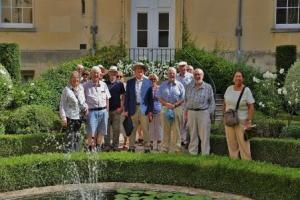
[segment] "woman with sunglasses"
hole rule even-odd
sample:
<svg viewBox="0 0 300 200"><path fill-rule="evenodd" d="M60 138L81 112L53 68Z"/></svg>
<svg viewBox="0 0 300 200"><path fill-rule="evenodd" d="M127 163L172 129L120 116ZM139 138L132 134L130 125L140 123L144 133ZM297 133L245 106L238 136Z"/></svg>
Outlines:
<svg viewBox="0 0 300 200"><path fill-rule="evenodd" d="M126 136L124 128L123 123L125 117L122 115L121 114L120 127L120 131L122 134L124 138L123 145L122 149L125 150L129 149L128 148L127 145L127 140L128 142L127 136ZM126 87L126 82L125 82L123 77L123 73L122 71L118 71L117 76L117 80L121 81L123 83L124 87L125 89Z"/></svg>
<svg viewBox="0 0 300 200"><path fill-rule="evenodd" d="M153 112L153 120L149 123L149 127L150 139L151 146L153 149L153 145L154 141L157 141L157 148L154 150L160 150L161 143L162 139L162 131L161 122L160 118L161 104L157 96L157 94L159 87L158 83L159 79L157 75L153 74L151 74L150 76L149 74L149 79L152 83L152 93L154 105Z"/></svg>
<svg viewBox="0 0 300 200"><path fill-rule="evenodd" d="M81 83L82 84L86 82L90 79L90 74L89 70L85 70L82 72Z"/></svg>

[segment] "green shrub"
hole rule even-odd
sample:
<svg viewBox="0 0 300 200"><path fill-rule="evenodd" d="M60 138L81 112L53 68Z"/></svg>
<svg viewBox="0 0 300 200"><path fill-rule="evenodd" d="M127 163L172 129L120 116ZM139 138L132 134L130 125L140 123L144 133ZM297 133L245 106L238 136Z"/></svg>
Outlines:
<svg viewBox="0 0 300 200"><path fill-rule="evenodd" d="M6 133L11 134L19 134L42 133L48 133L54 131L56 131L60 129L60 120L57 114L51 110L51 108L45 106L37 105L26 105L28 106L23 106L13 111L7 120L5 126Z"/></svg>
<svg viewBox="0 0 300 200"><path fill-rule="evenodd" d="M211 83L207 76L211 76L216 86L217 93L224 94L228 86L232 85L233 75L236 70L239 70L245 73L245 83L248 87L253 88L253 83L252 79L254 76L259 77L261 76L258 71L251 67L243 65L234 64L217 55L199 49L193 45L190 44L185 46L186 47L177 51L175 57L177 61L183 60L188 61L188 64L190 64L197 68L199 67L203 69L206 74L205 81Z"/></svg>
<svg viewBox="0 0 300 200"><path fill-rule="evenodd" d="M12 78L13 79L17 81L21 80L20 79L20 52L19 47L17 44L13 43L1 43L0 46L0 63L5 66L7 70L10 74Z"/></svg>
<svg viewBox="0 0 300 200"><path fill-rule="evenodd" d="M293 109L290 111L300 110L300 61L298 62L296 62L289 70L286 76L284 87L285 89L286 87L287 94L285 97L286 101L288 102L288 106Z"/></svg>
<svg viewBox="0 0 300 200"><path fill-rule="evenodd" d="M297 52L296 45L282 45L276 47L276 62L277 76L278 74L277 79L280 84L280 86L283 86L285 79L286 74L289 69L296 60L297 58ZM284 73L279 73L281 69L284 69Z"/></svg>
<svg viewBox="0 0 300 200"><path fill-rule="evenodd" d="M101 61L102 59L102 65L108 68L112 65L116 65L119 61L120 60L124 60L126 56L126 50L125 46L121 45L113 45L109 46L100 48L102 49L97 50L96 55Z"/></svg>
<svg viewBox="0 0 300 200"><path fill-rule="evenodd" d="M291 125L284 127L282 137L286 137L291 138L300 139L300 124L291 124Z"/></svg>
<svg viewBox="0 0 300 200"><path fill-rule="evenodd" d="M16 108L23 105L29 105L33 104L40 105L45 105L49 106L54 110L58 110L59 106L60 99L63 88L67 85L72 71L76 69L77 64L81 63L87 68L91 68L92 66L97 65L101 63L100 59L97 57L87 56L82 58L73 60L61 64L57 67L49 70L42 74L40 78L36 80L30 82L23 85L16 85L16 89L14 91L14 96L13 107Z"/></svg>
<svg viewBox="0 0 300 200"><path fill-rule="evenodd" d="M97 170L93 179L94 182L134 182L185 186L243 195L255 199L274 199L295 200L300 198L300 173L298 169L284 168L263 163L258 163L251 161L232 160L228 158L224 158L215 156L187 156L168 154L142 154L120 153L104 153L91 155L80 153L68 155L58 154L33 155L0 159L0 191L20 190L25 188L74 183L80 180L80 183L86 183L90 182L90 166ZM74 176L74 169L77 174Z"/></svg>
<svg viewBox="0 0 300 200"><path fill-rule="evenodd" d="M272 74L271 72L267 71L267 72L263 74L264 79L261 80L257 78L253 80L255 82L253 90L253 94L256 101L257 108L265 114L274 118L278 116L278 111L282 108L283 100L285 89L283 92L282 89L277 89L276 74Z"/></svg>
<svg viewBox="0 0 300 200"><path fill-rule="evenodd" d="M0 110L2 110L4 109L11 103L12 99L13 84L10 76L8 72L5 68L5 67L0 64Z"/></svg>
<svg viewBox="0 0 300 200"><path fill-rule="evenodd" d="M0 135L0 157L14 156L18 156L26 154L32 154L48 152L62 152L63 150L63 146L62 146L64 139L64 134L59 133L61 134L31 134L15 135L17 134L9 135Z"/></svg>

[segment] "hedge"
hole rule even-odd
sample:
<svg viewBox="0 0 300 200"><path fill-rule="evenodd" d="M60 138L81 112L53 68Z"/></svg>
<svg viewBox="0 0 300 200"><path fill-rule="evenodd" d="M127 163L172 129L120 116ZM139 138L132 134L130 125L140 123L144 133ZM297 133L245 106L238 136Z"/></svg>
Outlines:
<svg viewBox="0 0 300 200"><path fill-rule="evenodd" d="M62 152L62 146L64 137L64 134L34 134L30 135L0 135L0 156L6 157L7 156L14 156L34 153L51 152ZM252 156L254 160L263 161L290 167L300 167L300 140L286 139L273 139L259 138L255 138L251 140L251 146ZM213 154L227 156L228 154L226 139L223 135L211 135L211 153Z"/></svg>
<svg viewBox="0 0 300 200"><path fill-rule="evenodd" d="M15 135L0 135L0 156L6 157L7 156L17 156L27 154L29 154L47 152L62 152L61 148L63 141L63 134L29 134L17 135L13 134Z"/></svg>
<svg viewBox="0 0 300 200"><path fill-rule="evenodd" d="M12 79L19 81L20 79L20 52L18 44L14 43L1 43L0 46L0 63L4 66L5 66L7 70L10 74Z"/></svg>
<svg viewBox="0 0 300 200"><path fill-rule="evenodd" d="M251 152L253 160L268 162L275 164L278 164L283 166L294 167L300 167L300 140L290 139L284 139L262 138L252 138L251 141ZM225 136L221 135L211 135L211 153L219 155L228 155L227 144Z"/></svg>
<svg viewBox="0 0 300 200"><path fill-rule="evenodd" d="M55 132L59 131L61 127L61 123L58 114L53 111L49 107L45 106L37 105L26 105L17 109L10 113L8 118L5 124L5 130L7 134L23 134L42 133L46 133Z"/></svg>
<svg viewBox="0 0 300 200"><path fill-rule="evenodd" d="M112 153L90 154L79 153L66 155L60 154L28 155L20 157L4 158L0 158L0 191L5 191L18 190L27 188L63 184L95 182L134 182L175 185L199 188L242 195L257 199L278 199L291 200L300 198L300 169L284 168L268 164L250 161L232 160L228 158L213 156L195 156L164 154L145 154L137 153L135 154L124 152L122 153Z"/></svg>

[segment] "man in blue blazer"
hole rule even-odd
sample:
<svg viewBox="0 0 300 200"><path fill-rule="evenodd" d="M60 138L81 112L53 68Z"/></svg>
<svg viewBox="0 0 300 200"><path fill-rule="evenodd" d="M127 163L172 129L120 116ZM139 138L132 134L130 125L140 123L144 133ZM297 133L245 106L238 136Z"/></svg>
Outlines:
<svg viewBox="0 0 300 200"><path fill-rule="evenodd" d="M140 124L143 132L145 152L150 152L150 144L149 127L149 123L152 119L153 108L152 87L152 82L143 74L147 71L147 67L143 63L139 62L133 65L134 77L127 81L125 98L124 107L124 115L130 117L131 117L133 124L134 128L129 140L129 151L134 152L135 150L135 145L136 133L138 125Z"/></svg>

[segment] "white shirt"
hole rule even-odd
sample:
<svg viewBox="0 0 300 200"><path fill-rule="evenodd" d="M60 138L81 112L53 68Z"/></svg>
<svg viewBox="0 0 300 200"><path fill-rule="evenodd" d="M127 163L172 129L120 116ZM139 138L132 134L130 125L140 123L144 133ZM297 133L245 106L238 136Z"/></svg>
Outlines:
<svg viewBox="0 0 300 200"><path fill-rule="evenodd" d="M142 77L142 78L138 80L137 78L136 81L136 87L135 85L136 99L137 103L141 103L141 90L142 84L144 77Z"/></svg>
<svg viewBox="0 0 300 200"><path fill-rule="evenodd" d="M71 87L72 86L69 86L65 87L63 91L61 96L60 107L60 116L62 119L66 119L66 117L70 118L71 119L79 119L80 117L80 110L82 106L86 107L87 109L87 105L85 102L84 90L82 86L80 85L79 85L75 92L77 93L78 99L76 97Z"/></svg>
<svg viewBox="0 0 300 200"><path fill-rule="evenodd" d="M246 87L240 102L238 110L238 115L240 120L246 120L248 117L248 104L252 104L256 102L255 101L252 94L250 89L247 87ZM228 87L224 95L224 98L226 106L226 112L228 109L232 109L235 110L236 105L241 92L242 91L235 91L233 85Z"/></svg>
<svg viewBox="0 0 300 200"><path fill-rule="evenodd" d="M88 81L83 85L84 89L85 96L86 102L88 106L89 109L103 107L107 107L107 101L111 96L108 88L105 82L101 81L98 82L98 84L94 84L92 81Z"/></svg>

